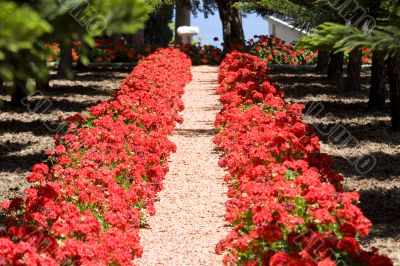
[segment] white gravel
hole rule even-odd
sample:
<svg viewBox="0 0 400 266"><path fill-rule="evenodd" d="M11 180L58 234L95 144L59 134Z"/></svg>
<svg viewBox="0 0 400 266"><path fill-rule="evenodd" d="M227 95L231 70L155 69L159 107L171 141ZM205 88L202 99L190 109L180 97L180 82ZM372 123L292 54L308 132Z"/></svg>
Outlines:
<svg viewBox="0 0 400 266"><path fill-rule="evenodd" d="M134 261L138 265L221 265L222 257L215 254L214 250L217 243L227 235L227 225L224 220L226 196L227 189L223 182L224 170L218 166L219 155L212 142L213 134L213 121L220 108L218 97L215 93L218 67L200 66L192 68L193 80L186 88L183 98L185 105L185 110L182 114L184 118L184 123L178 126L176 132L171 138L177 145L177 152L170 157L170 171L167 175L164 182L164 190L158 194L159 200L156 204L157 215L146 218L149 225L147 229L141 229L141 243L144 248L143 258Z"/></svg>

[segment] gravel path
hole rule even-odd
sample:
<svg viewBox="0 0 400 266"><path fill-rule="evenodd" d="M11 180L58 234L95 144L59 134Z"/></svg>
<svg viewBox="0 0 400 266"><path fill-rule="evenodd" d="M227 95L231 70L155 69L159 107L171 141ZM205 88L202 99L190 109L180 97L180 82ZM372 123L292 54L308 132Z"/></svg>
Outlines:
<svg viewBox="0 0 400 266"><path fill-rule="evenodd" d="M141 230L141 242L144 248L143 258L134 262L138 265L221 265L222 257L215 254L214 250L215 246L227 233L226 223L224 221L225 207L224 203L228 200L222 178L225 172L218 165L219 156L212 141L213 135L213 122L217 113L220 109L218 97L215 93L218 68L206 66L193 67L193 81L186 87L183 99L185 103L185 110L182 114L185 122L179 126L171 139L177 144L177 152L170 157L170 170L164 182L164 190L158 194L159 200L156 204L157 215L147 218L148 228Z"/></svg>

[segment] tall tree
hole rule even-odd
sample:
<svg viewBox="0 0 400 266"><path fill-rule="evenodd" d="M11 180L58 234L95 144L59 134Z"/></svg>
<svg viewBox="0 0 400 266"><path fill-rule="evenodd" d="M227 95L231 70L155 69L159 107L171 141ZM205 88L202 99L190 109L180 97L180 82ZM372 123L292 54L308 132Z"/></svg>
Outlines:
<svg viewBox="0 0 400 266"><path fill-rule="evenodd" d="M385 61L384 54L378 51L374 51L373 54L372 59L371 76L369 98L368 107L371 109L382 109L384 106L386 97L385 93L386 85L386 76Z"/></svg>
<svg viewBox="0 0 400 266"><path fill-rule="evenodd" d="M362 57L362 50L359 48L351 51L349 55L349 61L347 67L347 69L346 90L351 91L360 91L361 89L361 79Z"/></svg>
<svg viewBox="0 0 400 266"><path fill-rule="evenodd" d="M146 44L154 45L160 47L167 47L171 41L173 36L173 32L171 29L169 24L171 23L173 16L173 5L163 5L155 10L154 12L149 15L149 19L146 22L144 32L144 40Z"/></svg>
<svg viewBox="0 0 400 266"><path fill-rule="evenodd" d="M323 74L327 74L329 61L330 57L330 51L328 50L320 50L318 51L318 55L317 62L316 71Z"/></svg>
<svg viewBox="0 0 400 266"><path fill-rule="evenodd" d="M400 54L397 54L388 59L387 66L388 78L390 90L390 106L391 114L392 128L395 130L400 130Z"/></svg>
<svg viewBox="0 0 400 266"><path fill-rule="evenodd" d="M339 84L341 83L343 75L344 53L342 52L336 52L332 51L330 54L330 58L328 66L327 77L329 81Z"/></svg>
<svg viewBox="0 0 400 266"><path fill-rule="evenodd" d="M218 6L218 10L222 24L223 31L224 49L229 50L234 49L236 45L244 45L245 40L243 28L242 23L242 16L239 9L233 6L238 1L234 0L216 0L217 6Z"/></svg>

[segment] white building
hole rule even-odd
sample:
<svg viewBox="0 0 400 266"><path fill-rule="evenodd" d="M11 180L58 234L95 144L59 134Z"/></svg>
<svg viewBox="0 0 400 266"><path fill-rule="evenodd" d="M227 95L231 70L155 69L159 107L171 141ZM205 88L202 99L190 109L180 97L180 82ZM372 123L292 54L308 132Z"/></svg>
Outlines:
<svg viewBox="0 0 400 266"><path fill-rule="evenodd" d="M294 27L288 23L275 17L271 16L267 16L264 18L268 21L269 27L269 35L273 35L283 40L288 44L295 42L301 37L307 34L307 32L300 29Z"/></svg>

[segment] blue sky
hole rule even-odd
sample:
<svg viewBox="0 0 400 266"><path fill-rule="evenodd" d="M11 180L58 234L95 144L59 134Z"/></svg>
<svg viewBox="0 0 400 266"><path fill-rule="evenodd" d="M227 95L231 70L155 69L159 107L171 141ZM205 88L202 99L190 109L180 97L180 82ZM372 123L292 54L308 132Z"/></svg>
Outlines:
<svg viewBox="0 0 400 266"><path fill-rule="evenodd" d="M196 17L192 15L191 22L192 26L197 26L200 30L200 34L195 37L195 41L200 35L202 44L211 44L219 46L222 41L222 26L219 18L218 11L214 16L210 16L206 19L203 14L199 13ZM243 19L243 26L245 34L246 39L250 39L255 35L264 34L268 34L268 22L261 17L255 14L248 14ZM214 37L218 37L220 41L216 44L213 40Z"/></svg>

